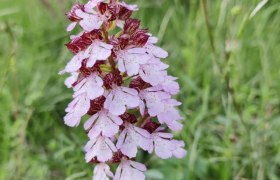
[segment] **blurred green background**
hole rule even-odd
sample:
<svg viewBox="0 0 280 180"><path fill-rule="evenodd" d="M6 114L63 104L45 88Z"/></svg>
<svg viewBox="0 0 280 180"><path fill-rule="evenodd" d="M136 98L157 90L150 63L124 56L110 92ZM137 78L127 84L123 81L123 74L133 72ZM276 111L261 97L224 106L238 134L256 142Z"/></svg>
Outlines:
<svg viewBox="0 0 280 180"><path fill-rule="evenodd" d="M139 4L140 10L133 16L142 20L142 27L148 27L152 33L160 38L159 45L169 51L170 57L165 61L171 65L169 73L180 78L181 91L177 98L184 103L179 109L185 118L183 131L176 134L177 138L181 138L185 141L188 155L185 159L179 160L175 159L161 160L152 155L139 154L139 161L145 162L149 169L147 176L149 180L157 179L172 180L205 179L221 180L236 179L245 180L280 179L280 37L280 0L274 0L137 0L127 1ZM69 34L64 30L68 22L64 15L75 1L59 0L0 0L0 145L0 180L58 180L91 179L93 167L85 163L82 147L88 140L82 128L68 128L63 123L64 109L70 101L72 92L63 85L64 77L57 74L71 57L71 53L63 46L69 39Z"/></svg>

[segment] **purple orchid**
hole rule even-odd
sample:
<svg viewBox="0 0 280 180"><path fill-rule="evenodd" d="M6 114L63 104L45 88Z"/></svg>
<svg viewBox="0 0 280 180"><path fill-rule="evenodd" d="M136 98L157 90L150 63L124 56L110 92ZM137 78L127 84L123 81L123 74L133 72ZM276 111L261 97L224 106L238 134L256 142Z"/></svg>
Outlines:
<svg viewBox="0 0 280 180"><path fill-rule="evenodd" d="M89 116L84 124L84 128L90 140L84 147L86 162L95 164L93 180L129 180L134 179L145 180L146 165L133 161L140 148L149 153L153 153L163 159L174 157L183 158L186 154L184 141L175 140L168 129L175 131L181 130L183 126L180 122L182 118L177 108L181 103L171 97L178 94L180 89L175 77L168 75L167 71L168 65L160 61L161 58L167 58L168 53L156 45L158 39L150 34L147 29L141 29L139 20L130 18L131 14L139 8L135 5L131 5L115 0L90 0L87 4L75 4L70 12L66 14L71 23L66 30L71 31L78 25L83 29L79 34L70 36L71 41L65 45L74 55L60 74L70 73L70 75L65 81L66 86L73 89L73 99L66 109L67 114L64 118L65 124L71 127L79 126L83 116ZM109 166L115 163L119 165L114 175ZM120 32L112 36L113 29Z"/></svg>

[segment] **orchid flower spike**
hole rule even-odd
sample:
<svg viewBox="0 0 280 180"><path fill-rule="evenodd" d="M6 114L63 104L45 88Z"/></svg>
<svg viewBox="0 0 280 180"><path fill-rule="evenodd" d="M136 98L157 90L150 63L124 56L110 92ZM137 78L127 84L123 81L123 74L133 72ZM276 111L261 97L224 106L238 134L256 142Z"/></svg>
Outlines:
<svg viewBox="0 0 280 180"><path fill-rule="evenodd" d="M66 86L73 89L73 99L66 109L65 124L71 127L79 126L82 118L86 115L88 120L84 123L84 128L89 138L88 143L84 146L86 163L95 164L93 180L125 180L130 179L145 180L146 165L134 160L139 149L153 154L162 159L174 157L183 158L186 154L183 141L173 139L170 130L177 131L182 129L181 117L177 108L181 103L171 97L179 93L179 85L176 81L177 78L168 75L167 70L169 66L159 60L168 57L168 53L160 47L156 46L157 38L152 36L147 29L141 29L139 20L131 18L132 13L138 10L137 5L131 5L115 0L91 0L85 4L79 3L73 6L70 12L66 14L71 23L67 28L69 32L76 28L81 27L81 32L77 35L72 35L66 46L74 55L60 74L69 73L70 75L65 81ZM111 164L119 164L115 174L110 169Z"/></svg>

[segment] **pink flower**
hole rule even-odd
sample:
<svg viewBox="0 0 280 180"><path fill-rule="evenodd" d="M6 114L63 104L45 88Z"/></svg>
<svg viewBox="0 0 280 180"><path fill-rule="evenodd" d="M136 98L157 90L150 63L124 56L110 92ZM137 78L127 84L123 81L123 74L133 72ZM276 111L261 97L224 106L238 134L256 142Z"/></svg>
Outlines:
<svg viewBox="0 0 280 180"><path fill-rule="evenodd" d="M94 169L94 175L92 180L110 180L109 177L113 178L114 175L113 174L110 170L110 168L107 164L103 163L100 163L96 165Z"/></svg>
<svg viewBox="0 0 280 180"><path fill-rule="evenodd" d="M174 156L177 158L182 158L186 155L186 151L181 147L184 147L184 142L182 141L172 140L173 135L169 133L157 132L157 131L152 134L152 136L153 142L156 155L163 159L172 158L170 157ZM150 153L152 152L151 150Z"/></svg>
<svg viewBox="0 0 280 180"><path fill-rule="evenodd" d="M100 41L96 41L92 43L92 44L88 49L88 58L89 58L87 63L87 67L91 67L95 64L97 60L106 60L111 54L111 49L114 47L111 45L107 44Z"/></svg>
<svg viewBox="0 0 280 180"><path fill-rule="evenodd" d="M67 16L70 21L72 21L72 23L67 27L67 31L72 31L75 27L77 23L78 22L82 19L76 15L75 11L79 9L83 10L82 9L85 7L81 4L79 3L75 5L74 5L69 13L66 13Z"/></svg>
<svg viewBox="0 0 280 180"><path fill-rule="evenodd" d="M105 0L89 0L89 2L85 4L85 6L84 7L86 12L92 12L93 11L93 7L94 8L100 3L104 1Z"/></svg>
<svg viewBox="0 0 280 180"><path fill-rule="evenodd" d="M171 99L171 95L167 93L162 91L155 91L156 88L149 88L140 92L140 96L145 102L146 103L142 102L140 104L140 111L143 116L144 114L145 107L147 107L149 115L153 117L156 116L161 124L165 124L172 130L177 131L182 129L182 124L181 124L177 121L182 119L182 118L179 113L179 112L175 107L180 105L181 103L175 100Z"/></svg>
<svg viewBox="0 0 280 180"><path fill-rule="evenodd" d="M151 136L148 131L145 130L134 126L128 123L125 127L125 128L120 135L118 141L116 145L118 149L120 149L123 154L126 155L131 158L134 157L136 157L137 151L138 146L142 148L143 150L148 151L149 151L152 146Z"/></svg>
<svg viewBox="0 0 280 180"><path fill-rule="evenodd" d="M64 120L65 124L71 127L78 126L80 122L82 116L86 114L90 107L90 99L88 99L85 93L75 97L75 98L68 106L66 109L67 114L64 118Z"/></svg>
<svg viewBox="0 0 280 180"><path fill-rule="evenodd" d="M157 58L166 58L168 56L168 52L167 52L161 48L154 45L156 42L157 44L158 39L156 37L152 37L152 35L148 40L147 44L144 47L146 50L148 54L152 55Z"/></svg>
<svg viewBox="0 0 280 180"><path fill-rule="evenodd" d="M102 42L98 40L96 40L85 50L81 51L76 54L66 66L64 70L60 71L60 74L64 74L66 72L71 73L77 71L81 68L83 60L88 59L86 65L87 67L91 67L94 66L97 60L106 60L111 54L112 45L107 44Z"/></svg>
<svg viewBox="0 0 280 180"><path fill-rule="evenodd" d="M79 23L82 28L86 31L89 32L95 29L99 29L103 23L103 19L101 15L94 11L90 14L82 11L83 10L77 9L75 12L78 17L82 19L80 21ZM71 29L70 27L69 29Z"/></svg>
<svg viewBox="0 0 280 180"><path fill-rule="evenodd" d="M154 116L156 116L164 111L165 106L163 102L166 99L170 99L171 97L169 94L161 91L151 91L153 90L149 88L145 90L143 90L140 92L140 96L144 101L145 99L146 105L142 102L140 105L141 114L143 115L145 107L146 106L148 110L149 115Z"/></svg>
<svg viewBox="0 0 280 180"><path fill-rule="evenodd" d="M78 22L73 22L69 24L66 29L67 31L71 31L76 27L77 23Z"/></svg>
<svg viewBox="0 0 280 180"><path fill-rule="evenodd" d="M79 96L81 94L86 94L87 98L91 100L92 100L102 95L103 95L104 91L103 87L103 80L95 73L83 79L76 85L75 84L74 91L75 91L74 96L75 97Z"/></svg>
<svg viewBox="0 0 280 180"><path fill-rule="evenodd" d="M138 74L140 67L140 65L147 63L147 60L151 58L146 54L146 53L145 49L141 48L131 48L133 49L122 50L117 53L117 57L116 59L118 63L118 69L122 72L128 72L126 73L130 76Z"/></svg>
<svg viewBox="0 0 280 180"><path fill-rule="evenodd" d="M109 160L113 157L113 153L118 151L112 141L108 138L103 136L99 136L92 139L87 143L85 147L86 155L86 161L89 162L95 157L96 157L98 161L103 162L105 162Z"/></svg>
<svg viewBox="0 0 280 180"><path fill-rule="evenodd" d="M84 51L82 51L78 53L69 61L71 62L68 62L64 70L60 71L59 74L63 74L67 72L70 73L72 73L78 71L81 66L82 66L81 64L84 59L88 58L88 53Z"/></svg>
<svg viewBox="0 0 280 180"><path fill-rule="evenodd" d="M116 171L116 173L113 179L114 180L145 180L145 177L144 172L146 171L146 167L145 165L134 161L123 159L118 167Z"/></svg>
<svg viewBox="0 0 280 180"><path fill-rule="evenodd" d="M163 107L163 111L158 114L157 115L158 119L161 124L163 124L165 123L170 129L174 131L178 131L182 129L182 124L181 124L177 121L183 119L180 115L178 110L174 107L181 105L181 103L173 99L164 99L166 100L162 101Z"/></svg>
<svg viewBox="0 0 280 180"><path fill-rule="evenodd" d="M97 137L98 135L102 134L102 136L109 137L111 137L118 133L119 129L119 127L123 122L121 118L117 116L115 116L111 114L106 110L102 110L90 117L88 121L84 124L84 128L87 130L89 130L88 136L92 139Z"/></svg>
<svg viewBox="0 0 280 180"><path fill-rule="evenodd" d="M139 74L142 79L146 82L154 86L159 84L162 83L163 83L164 79L163 73L164 74L167 72L163 71L169 67L169 66L163 63L158 59L150 59L148 63L146 64L141 65L140 71Z"/></svg>
<svg viewBox="0 0 280 180"><path fill-rule="evenodd" d="M104 104L104 107L109 110L110 113L114 115L119 115L123 114L126 110L126 109L135 108L139 106L141 100L140 99L136 90L130 88L124 87L117 87L113 89L106 98L106 100Z"/></svg>
<svg viewBox="0 0 280 180"><path fill-rule="evenodd" d="M163 81L154 87L154 88L158 90L162 90L172 95L174 95L178 94L180 88L178 83L176 82L177 78L172 76L168 76L166 72L166 71L162 73L162 75L164 79Z"/></svg>
<svg viewBox="0 0 280 180"><path fill-rule="evenodd" d="M79 73L75 72L74 72L70 74L72 75L65 80L65 85L69 88L71 88L74 83L78 80Z"/></svg>

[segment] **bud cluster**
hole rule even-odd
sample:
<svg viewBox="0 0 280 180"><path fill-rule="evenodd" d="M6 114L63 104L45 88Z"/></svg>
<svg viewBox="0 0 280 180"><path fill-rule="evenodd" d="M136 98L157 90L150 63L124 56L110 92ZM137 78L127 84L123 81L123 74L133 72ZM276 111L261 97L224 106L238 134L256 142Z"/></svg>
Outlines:
<svg viewBox="0 0 280 180"><path fill-rule="evenodd" d="M168 56L166 51L156 46L157 38L148 33L148 29L141 29L139 20L131 18L132 13L139 8L135 5L131 5L115 0L91 0L85 4L79 3L73 6L70 12L66 14L71 23L66 29L71 32L77 25L83 29L78 35L71 36L71 41L65 45L74 55L60 74L68 73L71 75L65 81L66 86L74 90L73 99L66 109L67 114L64 118L65 124L71 127L79 126L82 117L88 115L88 120L83 124L90 141L84 147L87 162L95 164L93 180L107 180L111 178L115 180L134 179L140 180L145 179L144 173L146 169L145 165L133 160L136 156L139 148L150 153L154 153L162 159L173 157L180 158L185 157L184 142L173 139L173 135L168 130L178 131L182 129L180 122L182 119L176 107L182 104L171 97L179 92L179 87L175 77L169 76L166 70L169 66L159 60ZM110 165L115 163L119 164L115 174L110 171Z"/></svg>

